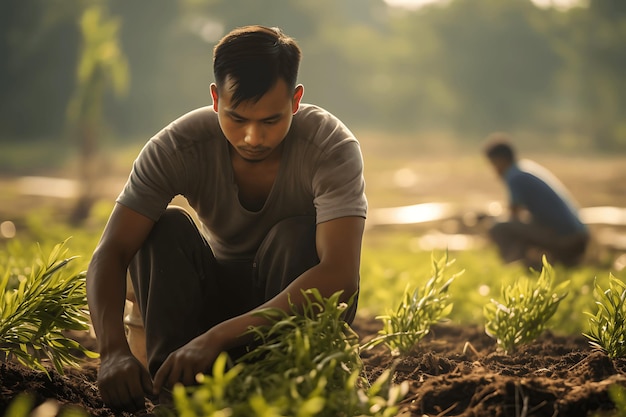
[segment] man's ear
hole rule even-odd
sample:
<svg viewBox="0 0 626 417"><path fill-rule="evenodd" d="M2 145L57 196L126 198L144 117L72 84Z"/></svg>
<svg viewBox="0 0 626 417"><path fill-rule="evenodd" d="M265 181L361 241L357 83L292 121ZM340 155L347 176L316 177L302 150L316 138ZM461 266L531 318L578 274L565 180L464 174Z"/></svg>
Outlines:
<svg viewBox="0 0 626 417"><path fill-rule="evenodd" d="M300 103L302 99L304 92L304 88L302 84L299 84L295 89L293 98L292 103L292 113L295 114L299 109Z"/></svg>
<svg viewBox="0 0 626 417"><path fill-rule="evenodd" d="M213 108L216 113L218 110L218 89L215 83L212 83L210 86L211 98L212 96L213 104Z"/></svg>

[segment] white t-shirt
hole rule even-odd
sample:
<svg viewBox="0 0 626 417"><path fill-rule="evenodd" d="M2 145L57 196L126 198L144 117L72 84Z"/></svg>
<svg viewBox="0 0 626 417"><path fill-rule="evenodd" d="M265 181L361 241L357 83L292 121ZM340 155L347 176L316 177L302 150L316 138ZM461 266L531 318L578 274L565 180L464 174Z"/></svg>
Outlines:
<svg viewBox="0 0 626 417"><path fill-rule="evenodd" d="M345 216L367 217L367 202L364 191L363 162L359 144L352 132L336 117L317 106L301 104L299 111L295 114L289 131L283 142L284 148L276 180L263 208L255 212L245 209L240 203L229 153L229 145L219 125L217 116L212 107L205 107L189 112L173 122L148 141L135 161L127 183L116 201L156 221L176 195L183 195L195 211L201 224L201 229L217 258L228 260L252 259L262 241L273 225L286 218L303 215L315 216L317 224Z"/></svg>

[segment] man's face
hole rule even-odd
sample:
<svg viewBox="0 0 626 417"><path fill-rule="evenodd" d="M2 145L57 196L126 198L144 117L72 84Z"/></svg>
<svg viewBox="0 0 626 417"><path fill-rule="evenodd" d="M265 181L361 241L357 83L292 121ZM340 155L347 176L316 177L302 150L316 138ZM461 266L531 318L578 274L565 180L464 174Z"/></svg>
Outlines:
<svg viewBox="0 0 626 417"><path fill-rule="evenodd" d="M219 88L214 84L211 85L211 92L213 100L213 108L218 114L218 119L222 130L227 139L240 157L249 162L260 162L267 159L283 141L291 125L293 116L298 109L303 93L303 88L300 84L294 91L289 91L286 83L281 78L259 101L245 101L236 106L232 106L232 80L227 79L226 85Z"/></svg>
<svg viewBox="0 0 626 417"><path fill-rule="evenodd" d="M496 173L499 177L504 178L504 176L510 166L512 165L510 161L506 160L505 158L497 157L490 157L489 160L494 169Z"/></svg>

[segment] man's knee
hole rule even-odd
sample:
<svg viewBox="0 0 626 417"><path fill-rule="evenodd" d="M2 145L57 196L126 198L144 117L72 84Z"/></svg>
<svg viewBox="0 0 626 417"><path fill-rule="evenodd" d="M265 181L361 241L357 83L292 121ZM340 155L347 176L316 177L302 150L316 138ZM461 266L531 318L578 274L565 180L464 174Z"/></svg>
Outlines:
<svg viewBox="0 0 626 417"><path fill-rule="evenodd" d="M181 234L185 235L189 230L193 230L194 223L189 213L181 207L175 206L168 206L164 212L156 222L150 234L149 238L159 238L161 237L172 238Z"/></svg>
<svg viewBox="0 0 626 417"><path fill-rule="evenodd" d="M313 216L299 216L286 219L273 226L258 250L255 260L255 281L259 287L265 289L264 299L266 300L276 295L298 276L315 265L319 263L315 242L316 224Z"/></svg>
<svg viewBox="0 0 626 417"><path fill-rule="evenodd" d="M296 217L292 217L282 220L273 226L264 240L270 242L274 242L279 241L281 246L288 248L301 245L307 245L315 241L316 224L314 216L298 216Z"/></svg>
<svg viewBox="0 0 626 417"><path fill-rule="evenodd" d="M173 244L178 248L187 246L190 242L194 242L193 238L194 234L199 235L191 217L183 208L175 206L170 206L164 212L155 224L136 254L131 261L128 269L135 291L140 291L141 284L138 282L144 280L150 280L152 276L152 269L156 263L170 263L178 259L180 251L172 251Z"/></svg>
<svg viewBox="0 0 626 417"><path fill-rule="evenodd" d="M495 242L500 242L506 239L510 236L510 228L507 222L500 222L495 224L488 230L488 234L491 240Z"/></svg>
<svg viewBox="0 0 626 417"><path fill-rule="evenodd" d="M287 263L304 264L308 267L319 262L316 249L316 227L315 218L311 216L299 216L285 219L273 226L261 245L257 254L258 260L271 259L279 263Z"/></svg>

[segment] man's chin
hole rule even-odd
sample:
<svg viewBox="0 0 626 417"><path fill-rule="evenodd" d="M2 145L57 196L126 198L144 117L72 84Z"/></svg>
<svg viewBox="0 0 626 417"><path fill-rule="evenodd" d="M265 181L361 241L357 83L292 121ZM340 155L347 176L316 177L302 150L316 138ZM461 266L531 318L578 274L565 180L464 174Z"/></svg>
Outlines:
<svg viewBox="0 0 626 417"><path fill-rule="evenodd" d="M244 157L241 158L246 162L251 163L258 163L262 162L267 158L252 159Z"/></svg>
<svg viewBox="0 0 626 417"><path fill-rule="evenodd" d="M254 163L262 162L267 159L271 152L267 151L257 151L259 152L252 151L248 151L240 149L238 153L241 158L247 162Z"/></svg>

